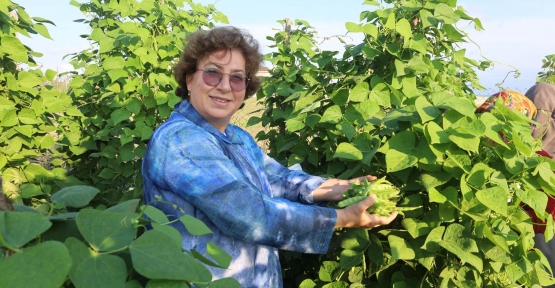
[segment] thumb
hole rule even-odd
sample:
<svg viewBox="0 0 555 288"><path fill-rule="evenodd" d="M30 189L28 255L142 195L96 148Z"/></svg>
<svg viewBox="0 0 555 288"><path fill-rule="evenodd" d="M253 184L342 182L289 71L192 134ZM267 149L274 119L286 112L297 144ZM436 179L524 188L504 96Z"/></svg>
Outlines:
<svg viewBox="0 0 555 288"><path fill-rule="evenodd" d="M364 210L365 210L372 206L376 202L377 198L378 197L374 194L370 194L370 195L363 200L364 201L359 202Z"/></svg>

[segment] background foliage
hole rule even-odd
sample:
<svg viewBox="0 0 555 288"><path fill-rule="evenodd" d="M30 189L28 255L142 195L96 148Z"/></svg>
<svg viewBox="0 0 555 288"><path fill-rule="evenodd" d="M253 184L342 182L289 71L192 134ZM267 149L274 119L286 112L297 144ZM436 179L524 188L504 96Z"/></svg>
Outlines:
<svg viewBox="0 0 555 288"><path fill-rule="evenodd" d="M266 56L274 66L258 97L267 107L262 118L251 118L251 124L260 123L269 129L259 133L256 138L268 140L271 155L287 165L300 164L307 172L346 179L369 174L387 178L401 188L404 194L401 206L423 206L419 210L406 212L391 225L370 230L345 229L337 231L327 255L312 256L283 252L282 259L287 285L305 287L506 287L545 285L554 282L544 269L548 264L541 252L533 249L532 224L520 206L526 203L538 211L545 211L547 197L539 188L552 195L554 161L534 154L542 146L531 137L530 120L501 106L483 115L476 115L473 90L480 87L475 70L489 67L489 62L469 59L458 45L468 39L457 25L464 21L473 23L475 29L482 29L479 19L470 16L453 1L364 1L370 10L361 12L359 21L346 23L348 32L365 34L362 44L346 46L344 54L320 50L314 43L316 32L306 21L294 20L290 28L283 20L284 29L271 38L277 51ZM549 216L546 238L553 237L553 221Z"/></svg>
<svg viewBox="0 0 555 288"><path fill-rule="evenodd" d="M552 55L548 55L541 61L543 62L542 69L544 70L539 72L537 78L537 82L543 82L548 83L555 84L555 54L550 54Z"/></svg>
<svg viewBox="0 0 555 288"><path fill-rule="evenodd" d="M319 256L282 252L285 286L316 287L502 287L536 287L554 282L544 269L549 266L541 252L533 249L531 221L520 207L524 203L539 211L544 211L547 195L553 195L555 162L534 153L541 144L530 136L530 121L502 106L485 115L474 115L474 90L480 87L475 70L488 68L490 62L469 59L458 45L468 39L456 24L471 21L476 29L482 29L479 19L471 17L453 0L413 1L365 1L367 9L345 26L349 33L364 33L363 43L346 46L345 52L321 51L315 44L316 31L306 21L282 22L284 30L273 35L275 51L266 56L274 67L257 98L266 107L262 114L249 118L249 125L263 128L256 137L267 145L269 154L287 165L299 164L309 173L346 178L368 174L384 176L403 189L402 205L423 207L397 219L393 225L370 230L350 229L338 230L327 255ZM148 141L155 127L167 118L178 99L173 92L176 86L170 71L182 48L182 40L187 33L228 21L213 5L204 6L186 0L92 0L86 3L69 2L85 15L75 22L89 26L91 48L69 55L76 71L63 75L37 69L34 58L42 56L20 42L18 37L36 35L50 38L45 24L54 24L48 20L27 15L23 7L8 0L0 1L0 167L5 193L14 204L0 207L0 287L115 287L188 287L192 282L198 287L237 287L234 278L211 282L210 272L201 263L226 268L231 258L213 244L203 256L194 251L182 251L180 235L161 212L141 201L141 161ZM192 234L211 233L202 223L187 215L179 219ZM549 55L538 78L550 80L553 61ZM56 77L72 78L66 92L52 84ZM552 238L555 224L548 216L546 238Z"/></svg>
<svg viewBox="0 0 555 288"><path fill-rule="evenodd" d="M36 53L22 44L16 36L34 34L50 37L43 23L53 23L45 19L28 17L23 7L9 1L0 2L2 72L0 90L0 165L5 193L15 204L0 208L0 287L179 287L240 287L236 279L228 278L212 282L212 274L203 264L226 268L232 259L215 244L209 244L207 256L193 251L182 251L180 233L171 226L163 213L151 206L139 204L142 192L140 167L146 144L154 128L169 115L171 107L180 100L172 93L176 86L170 71L182 48L182 40L186 34L204 27L213 27L213 21L227 22L227 18L212 6L204 6L187 1L172 0L160 1L93 1L82 4L70 2L83 12L84 18L75 21L91 26L91 35L81 35L91 41L91 49L70 55L75 69L67 92L61 92L52 85L56 72L34 69ZM201 222L187 215L178 220L194 235L203 235L212 232ZM20 69L22 64L30 66L27 70ZM147 224L154 228L144 233Z"/></svg>

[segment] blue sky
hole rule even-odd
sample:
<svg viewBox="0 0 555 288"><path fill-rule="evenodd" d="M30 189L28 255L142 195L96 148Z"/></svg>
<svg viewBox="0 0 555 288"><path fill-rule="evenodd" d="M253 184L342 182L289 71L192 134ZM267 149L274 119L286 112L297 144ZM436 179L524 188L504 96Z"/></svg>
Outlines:
<svg viewBox="0 0 555 288"><path fill-rule="evenodd" d="M463 27L480 47L483 55L490 59L498 62L491 68L479 74L480 82L491 91L497 91L496 84L500 83L511 69L508 65L518 68L522 75L515 79L511 73L502 85L507 88L524 92L529 87L535 83L535 77L541 69L542 59L549 54L555 54L555 0L535 0L531 1L513 0L460 0L456 3L465 9L468 14L481 20L485 30L477 33L471 26ZM296 0L267 1L263 0L199 0L203 4L215 4L216 8L228 17L230 24L249 30L263 46L263 53L270 52L266 36L275 34L275 29L282 29L277 20L288 18L305 20L315 27L321 37L346 34L345 22L358 22L360 12L371 9L371 6L364 6L362 0ZM29 40L22 36L22 41L34 50L45 54L39 61L44 67L62 72L70 69L70 65L61 59L64 55L76 52L88 47L89 43L78 36L88 33L88 26L72 21L84 17L76 7L69 5L69 0L11 0L24 7L31 16L43 17L54 22L56 26L47 26L54 41L35 37ZM480 59L479 48L475 45L468 44L464 46L467 50L466 56L473 59ZM340 50L342 46L338 41L326 41L322 48ZM357 44L361 37L355 34L353 41Z"/></svg>

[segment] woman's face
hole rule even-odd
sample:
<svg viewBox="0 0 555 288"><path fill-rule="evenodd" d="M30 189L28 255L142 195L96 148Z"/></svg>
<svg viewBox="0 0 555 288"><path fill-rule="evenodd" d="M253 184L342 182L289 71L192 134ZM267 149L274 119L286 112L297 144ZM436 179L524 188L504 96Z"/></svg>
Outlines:
<svg viewBox="0 0 555 288"><path fill-rule="evenodd" d="M190 92L190 103L200 115L223 134L232 116L241 106L245 98L246 90L236 91L230 86L230 77L235 77L234 81L238 81L237 77L245 76L246 62L239 50L222 50L211 54L200 60L197 66L197 71L191 75L186 75L186 79L187 87ZM203 79L203 73L209 73L201 71L222 72L222 81L214 86L207 85ZM237 86L232 84L235 88Z"/></svg>

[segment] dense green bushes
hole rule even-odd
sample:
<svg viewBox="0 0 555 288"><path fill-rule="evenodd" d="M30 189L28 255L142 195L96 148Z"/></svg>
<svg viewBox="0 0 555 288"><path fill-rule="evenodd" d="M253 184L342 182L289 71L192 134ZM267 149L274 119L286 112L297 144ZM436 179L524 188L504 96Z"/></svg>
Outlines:
<svg viewBox="0 0 555 288"><path fill-rule="evenodd" d="M51 23L41 18L30 18L22 7L5 1L0 4L2 73L0 80L0 171L3 176L5 192L14 203L15 211L0 211L0 287L189 287L190 282L199 287L239 287L238 281L229 278L212 282L210 271L200 263L226 268L231 258L215 245L208 247L208 255L182 250L180 235L163 213L151 206L139 204L142 188L140 174L141 160L153 129L169 115L171 108L179 99L171 92L176 88L169 71L173 63L179 56L184 36L197 28L214 25L209 19L227 21L223 15L212 7L190 3L187 10L183 7L184 1L93 1L83 4L71 1L87 18L75 21L90 25L92 32L86 36L94 48L71 55L73 65L84 73L74 73L68 93L62 93L50 84L56 73L49 70L44 73L38 69L20 70L17 66L23 63L33 67L35 52L22 44L15 34L40 33L48 38L48 32L40 22ZM212 233L205 225L187 214L179 219L193 235ZM151 225L154 229L144 233L146 225Z"/></svg>
<svg viewBox="0 0 555 288"><path fill-rule="evenodd" d="M383 6L375 1L365 1L370 11L361 11L360 22L345 23L350 33L364 33L364 40L360 44L347 46L342 55L336 52L319 50L314 41L316 31L305 21L297 20L273 37L276 50L266 58L275 65L258 98L268 105L263 118L251 120L251 124L261 122L270 131L258 133L257 138L269 141L270 154L289 166L298 162L311 173L347 178L370 174L387 178L401 188L403 195L400 206L423 206L418 210L406 212L391 225L370 230L345 229L338 232L327 255L317 257L284 252L282 258L286 281L290 286L318 287L507 287L543 285L554 282L544 269L548 264L541 252L533 249L533 233L530 219L519 206L524 202L548 219L546 237L553 237L553 221L544 211L548 199L539 189L553 193L555 163L550 159L534 154L542 145L531 137L530 120L502 106L485 115L475 115L473 88L480 88L475 71L489 66L489 62L469 59L458 44L466 40L466 34L456 26L462 21L472 21L476 29L482 29L480 21L470 16L454 1L388 1ZM500 138L499 131L508 138L506 142Z"/></svg>

